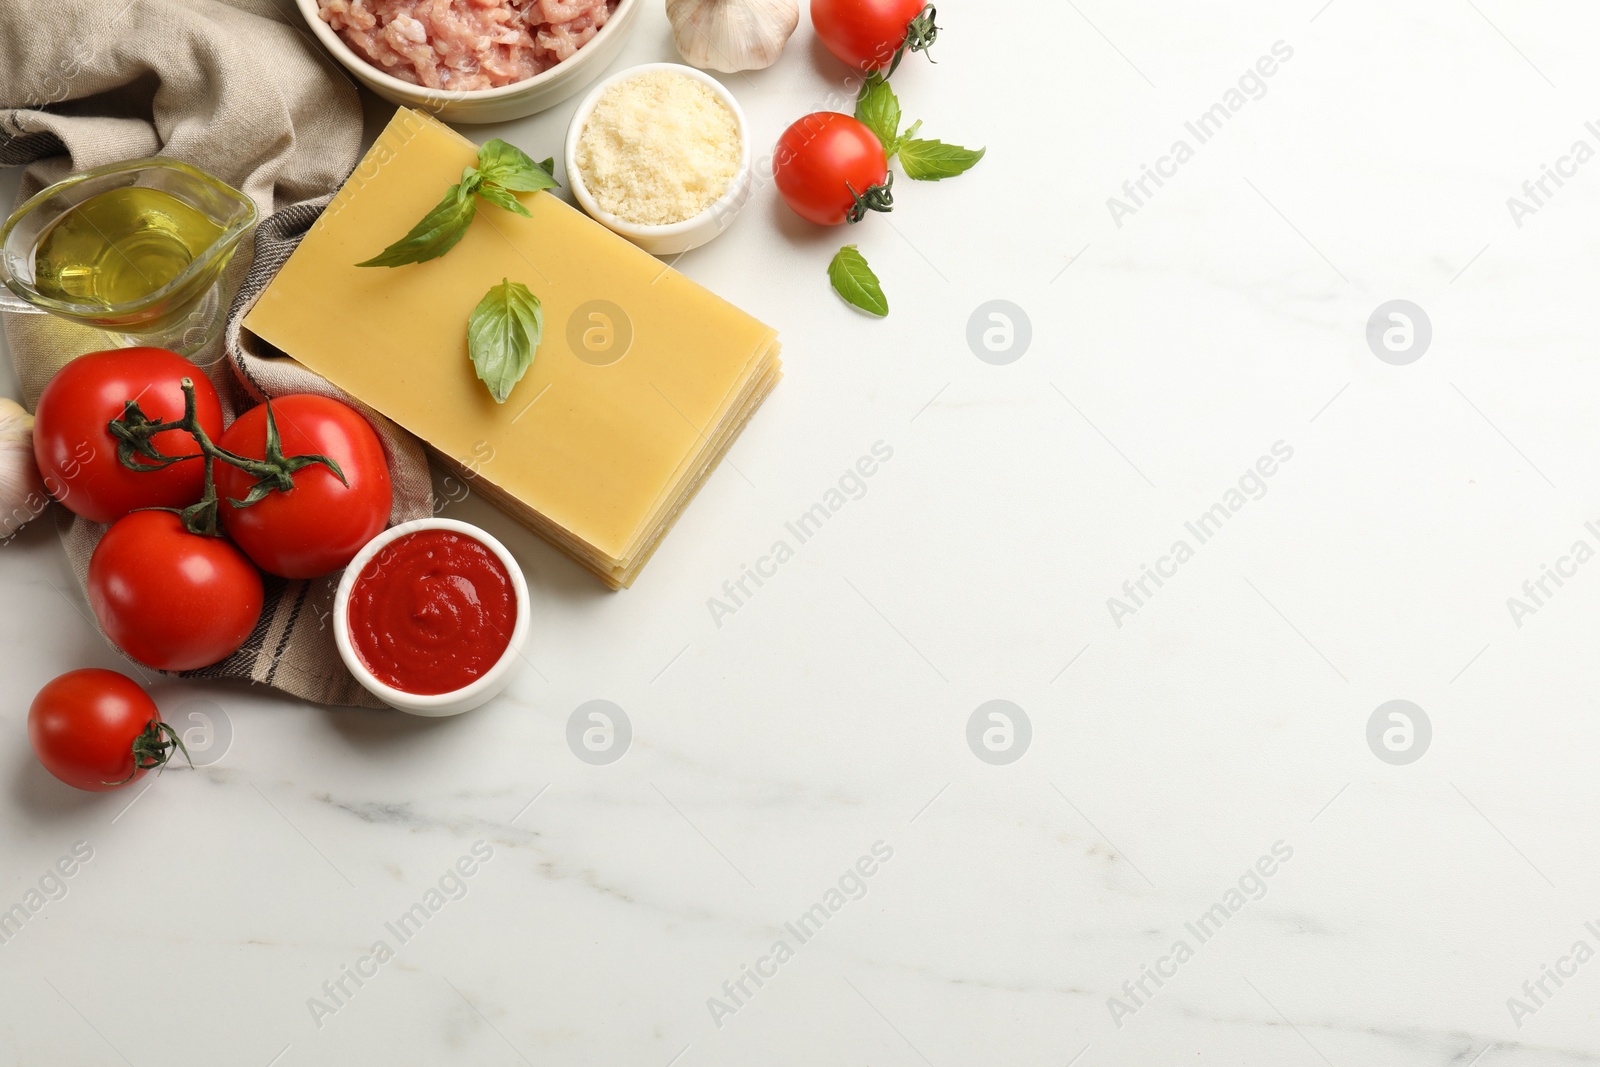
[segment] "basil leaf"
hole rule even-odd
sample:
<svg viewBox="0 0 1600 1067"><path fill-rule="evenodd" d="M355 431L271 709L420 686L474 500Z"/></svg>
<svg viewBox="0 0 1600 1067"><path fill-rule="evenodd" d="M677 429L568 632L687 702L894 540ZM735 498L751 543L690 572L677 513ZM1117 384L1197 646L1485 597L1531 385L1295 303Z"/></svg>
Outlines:
<svg viewBox="0 0 1600 1067"><path fill-rule="evenodd" d="M855 245L845 245L833 258L828 267L828 275L833 288L850 304L878 317L883 317L888 314L889 306L878 279Z"/></svg>
<svg viewBox="0 0 1600 1067"><path fill-rule="evenodd" d="M534 162L526 153L502 140L495 139L486 143L479 151L478 170L484 181L513 192L532 192L557 186L550 170Z"/></svg>
<svg viewBox="0 0 1600 1067"><path fill-rule="evenodd" d="M935 181L961 174L972 167L985 155L986 149L973 150L935 140L909 139L899 146L900 163L907 177L917 180Z"/></svg>
<svg viewBox="0 0 1600 1067"><path fill-rule="evenodd" d="M855 117L873 131L883 145L887 154L892 157L898 148L901 111L897 96L887 81L875 72L866 79L858 95L855 108Z"/></svg>
<svg viewBox="0 0 1600 1067"><path fill-rule="evenodd" d="M392 267L431 260L447 253L465 234L475 214L477 203L470 190L463 192L470 183L464 182L451 187L442 201L402 238L371 259L357 264L362 267Z"/></svg>
<svg viewBox="0 0 1600 1067"><path fill-rule="evenodd" d="M486 180L478 187L477 194L483 199L505 209L526 217L531 217L530 211L519 201L515 195L495 182Z"/></svg>
<svg viewBox="0 0 1600 1067"><path fill-rule="evenodd" d="M469 354L479 379L484 382L496 402L503 403L531 365L542 336L543 321L542 304L525 285L505 280L491 288L470 315L468 323Z"/></svg>

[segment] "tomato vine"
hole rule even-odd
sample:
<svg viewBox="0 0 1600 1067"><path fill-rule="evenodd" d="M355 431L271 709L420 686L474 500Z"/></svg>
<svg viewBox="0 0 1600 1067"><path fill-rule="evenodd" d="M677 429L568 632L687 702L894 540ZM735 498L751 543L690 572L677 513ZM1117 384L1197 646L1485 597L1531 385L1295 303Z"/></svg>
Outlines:
<svg viewBox="0 0 1600 1067"><path fill-rule="evenodd" d="M124 467L136 471L153 471L199 457L204 463L204 493L199 501L182 509L165 508L178 514L188 532L213 538L222 535L218 515L219 500L214 483L214 465L218 460L251 474L257 479L243 498L227 498L232 507L247 507L265 498L271 491L287 492L294 488L293 474L316 463L325 466L348 487L349 482L335 460L317 453L285 457L270 400L267 401L265 458L257 460L238 455L215 444L197 419L194 380L186 377L180 382L185 398L184 416L177 420L163 421L148 419L135 400L125 401L123 414L109 422L108 430L117 441L117 456ZM195 455L170 456L157 449L152 441L155 435L172 430L183 430L192 437L201 451Z"/></svg>

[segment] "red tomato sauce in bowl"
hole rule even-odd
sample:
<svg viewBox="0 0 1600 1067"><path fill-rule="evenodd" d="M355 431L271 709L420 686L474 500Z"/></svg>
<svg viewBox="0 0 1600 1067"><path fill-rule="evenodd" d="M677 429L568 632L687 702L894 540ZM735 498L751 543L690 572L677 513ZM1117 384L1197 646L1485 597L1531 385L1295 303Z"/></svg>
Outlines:
<svg viewBox="0 0 1600 1067"><path fill-rule="evenodd" d="M381 549L363 568L350 590L347 613L350 642L361 662L379 682L411 695L438 695L462 689L487 673L507 651L517 619L517 593L507 568L495 552L475 538L450 530L428 529L403 535Z"/></svg>

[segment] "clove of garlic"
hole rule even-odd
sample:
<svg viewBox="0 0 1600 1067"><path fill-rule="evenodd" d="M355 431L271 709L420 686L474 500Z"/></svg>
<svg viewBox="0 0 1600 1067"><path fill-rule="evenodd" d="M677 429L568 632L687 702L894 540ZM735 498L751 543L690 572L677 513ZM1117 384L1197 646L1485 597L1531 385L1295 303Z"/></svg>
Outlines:
<svg viewBox="0 0 1600 1067"><path fill-rule="evenodd" d="M48 498L35 461L32 440L33 417L14 401L0 396L0 538L9 537L29 521L42 513L48 503Z"/></svg>
<svg viewBox="0 0 1600 1067"><path fill-rule="evenodd" d="M666 0L666 10L673 27L675 43L682 57L694 67L731 73L768 67L777 60L798 24L798 0Z"/></svg>

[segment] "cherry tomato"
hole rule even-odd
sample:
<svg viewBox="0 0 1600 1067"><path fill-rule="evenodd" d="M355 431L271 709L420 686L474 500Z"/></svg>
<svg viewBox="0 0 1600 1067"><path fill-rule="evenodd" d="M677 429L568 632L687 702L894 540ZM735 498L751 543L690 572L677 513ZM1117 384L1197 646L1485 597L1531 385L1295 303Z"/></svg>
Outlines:
<svg viewBox="0 0 1600 1067"><path fill-rule="evenodd" d="M113 523L94 551L88 570L89 602L111 642L135 660L158 670L183 671L207 666L227 657L243 645L261 616L264 591L260 574L238 549L221 539L188 533L177 515L163 511L137 511Z"/></svg>
<svg viewBox="0 0 1600 1067"><path fill-rule="evenodd" d="M320 454L336 462L346 482L320 462L293 472L294 488L288 492L274 491L248 507L235 507L228 498L244 500L256 478L237 467L218 464L215 473L222 525L230 537L261 569L288 578L313 578L343 568L366 543L386 526L392 503L391 481L381 441L363 416L349 406L327 397L305 394L275 398L271 404L284 456ZM222 436L220 447L253 460L266 457L266 406L262 404L239 417Z"/></svg>
<svg viewBox="0 0 1600 1067"><path fill-rule="evenodd" d="M134 680L112 670L90 668L71 671L47 683L34 698L28 713L29 740L38 759L51 774L67 784L83 790L100 792L115 789L141 778L148 769L164 764L177 747L172 729L160 721L156 704Z"/></svg>
<svg viewBox="0 0 1600 1067"><path fill-rule="evenodd" d="M911 43L913 48L923 48L932 43L934 32L932 7L921 0L811 0L811 18L818 36L831 53L852 68L863 71L878 71L894 62L895 53L907 42L908 31L916 21L916 34Z"/></svg>
<svg viewBox="0 0 1600 1067"><path fill-rule="evenodd" d="M859 221L866 209L890 210L888 163L884 147L872 130L851 116L833 112L816 112L797 121L781 135L774 156L774 175L778 190L790 207L804 218L820 225L836 225L849 221Z"/></svg>
<svg viewBox="0 0 1600 1067"><path fill-rule="evenodd" d="M47 383L37 404L34 432L35 459L50 494L75 513L96 522L109 523L140 507L182 507L197 501L203 493L203 468L199 460L188 460L159 469L129 470L118 461L116 440L106 426L123 413L125 401L134 400L151 421L178 421L185 412L180 380L189 376L195 384L197 417L203 430L214 439L222 433L222 410L215 389L200 369L175 352L154 348L133 348L84 354L69 362ZM199 447L188 432L176 429L154 435L152 445L168 456L199 455Z"/></svg>

